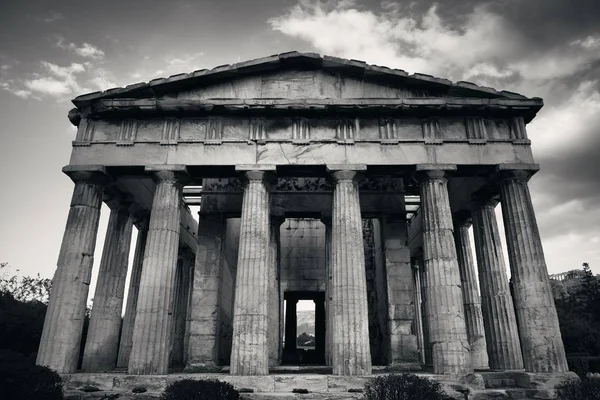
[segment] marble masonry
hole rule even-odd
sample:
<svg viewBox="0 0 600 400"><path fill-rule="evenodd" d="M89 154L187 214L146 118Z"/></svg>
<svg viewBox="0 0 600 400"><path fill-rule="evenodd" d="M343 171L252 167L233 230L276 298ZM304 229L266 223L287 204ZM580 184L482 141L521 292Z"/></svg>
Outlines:
<svg viewBox="0 0 600 400"><path fill-rule="evenodd" d="M310 53L293 52L79 96L68 118L78 128L69 164L62 170L75 184L37 360L61 373L126 371L133 375L164 375L173 367L186 372L214 371L226 366L232 375L267 375L280 365L323 365L334 375L369 376L378 365L391 370L432 370L435 374L465 376L481 370L563 374L568 370L528 182L537 169L525 128L544 104L541 99L445 79ZM110 215L83 355L79 353L102 202L110 207ZM297 301L312 300L315 305L315 347L310 352L297 347ZM505 261L494 207L502 207L509 258ZM190 210L199 205L198 224ZM134 225L138 232L136 243L131 243ZM472 224L473 244L467 231ZM126 298L125 281L131 276Z"/></svg>

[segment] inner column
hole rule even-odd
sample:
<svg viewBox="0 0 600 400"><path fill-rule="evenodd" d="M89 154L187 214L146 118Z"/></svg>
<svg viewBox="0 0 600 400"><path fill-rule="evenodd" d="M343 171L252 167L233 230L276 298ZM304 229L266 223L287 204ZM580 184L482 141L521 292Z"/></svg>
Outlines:
<svg viewBox="0 0 600 400"><path fill-rule="evenodd" d="M332 306L331 311L333 320L332 347L333 375L370 375L372 370L368 326L368 310L362 225L357 178L357 170L366 170L365 165L342 168L329 168L335 184L333 196L332 237L331 242Z"/></svg>

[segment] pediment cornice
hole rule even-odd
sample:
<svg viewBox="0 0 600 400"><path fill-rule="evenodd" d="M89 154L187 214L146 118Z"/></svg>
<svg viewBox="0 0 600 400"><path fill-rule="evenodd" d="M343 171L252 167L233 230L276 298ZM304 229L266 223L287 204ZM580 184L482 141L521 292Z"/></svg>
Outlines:
<svg viewBox="0 0 600 400"><path fill-rule="evenodd" d="M294 51L229 65L218 66L209 70L204 69L196 71L129 85L125 87L114 88L101 92L95 92L79 96L72 101L78 109L84 108L94 101L102 99L161 97L168 93L172 93L217 82L222 82L250 75L262 74L280 70L299 69L318 69L353 77L418 88L434 89L441 92L450 97L472 97L494 99L527 99L527 97L519 94L476 85L475 83L460 81L455 83L449 80L418 73L410 74L402 70L367 64L366 62L319 55L315 53L302 53Z"/></svg>

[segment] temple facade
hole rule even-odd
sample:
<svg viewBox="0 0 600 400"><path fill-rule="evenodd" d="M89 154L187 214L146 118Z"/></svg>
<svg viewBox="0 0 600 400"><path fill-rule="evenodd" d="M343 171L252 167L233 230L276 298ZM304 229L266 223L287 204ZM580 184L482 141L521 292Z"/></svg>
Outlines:
<svg viewBox="0 0 600 400"><path fill-rule="evenodd" d="M68 118L78 127L69 164L63 169L75 185L36 363L64 373L126 370L131 374L166 374L172 366L195 372L228 367L232 375L265 375L278 365L328 365L334 375L368 376L378 364L396 370L432 369L435 374L466 375L476 370L566 372L567 365L528 181L537 170L525 128L544 104L542 100L504 91L331 57L293 52L79 96ZM111 208L91 315L82 356L80 346L102 202ZM310 351L297 348L297 301L312 300L315 305L315 347ZM501 206L509 258L505 261L494 207ZM199 205L199 223L189 211ZM128 273L129 252L134 251L134 260ZM138 232L136 243L131 243L134 224ZM130 274L127 299L124 282Z"/></svg>

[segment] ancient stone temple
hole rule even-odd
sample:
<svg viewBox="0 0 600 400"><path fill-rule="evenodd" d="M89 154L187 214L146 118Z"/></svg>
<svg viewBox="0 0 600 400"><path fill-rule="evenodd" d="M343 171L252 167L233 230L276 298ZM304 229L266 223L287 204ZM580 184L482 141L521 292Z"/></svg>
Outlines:
<svg viewBox="0 0 600 400"><path fill-rule="evenodd" d="M504 91L330 57L293 52L79 96L68 118L78 129L69 164L63 169L75 185L37 362L65 374L77 371L83 321L102 201L110 206L110 215L81 369L90 372L127 369L130 374L166 374L172 365L191 372L225 366L232 375L266 375L281 365L315 364L330 367L332 375L369 376L379 365L398 370L432 369L435 374L461 376L480 370L561 373L568 369L527 180L537 171L526 127L543 105L542 100ZM315 347L309 353L296 346L298 300L315 301ZM501 203L509 260L504 260L494 208ZM135 253L127 299L124 295L130 251ZM200 206L198 224L190 213L191 206ZM134 224L139 232L135 244L130 244ZM470 242L468 227L473 225L474 243Z"/></svg>

